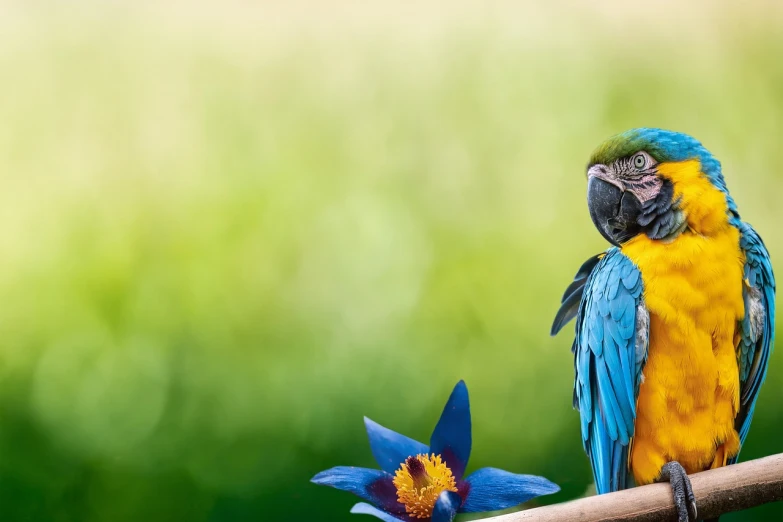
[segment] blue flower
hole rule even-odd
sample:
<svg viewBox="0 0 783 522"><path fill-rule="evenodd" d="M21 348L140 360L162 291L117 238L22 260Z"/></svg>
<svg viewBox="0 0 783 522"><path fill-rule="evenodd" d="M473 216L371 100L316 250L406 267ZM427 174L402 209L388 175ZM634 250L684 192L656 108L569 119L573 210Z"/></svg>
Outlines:
<svg viewBox="0 0 783 522"><path fill-rule="evenodd" d="M429 446L397 433L365 418L365 423L373 455L381 470L340 466L322 472L313 477L312 482L351 492L369 503L357 503L350 512L372 515L386 522L429 520L433 522L451 522L457 512L479 512L499 510L515 506L538 496L558 492L560 487L543 477L515 474L495 468L482 468L463 478L472 446L470 407L467 387L462 380L455 387L432 434Z"/></svg>

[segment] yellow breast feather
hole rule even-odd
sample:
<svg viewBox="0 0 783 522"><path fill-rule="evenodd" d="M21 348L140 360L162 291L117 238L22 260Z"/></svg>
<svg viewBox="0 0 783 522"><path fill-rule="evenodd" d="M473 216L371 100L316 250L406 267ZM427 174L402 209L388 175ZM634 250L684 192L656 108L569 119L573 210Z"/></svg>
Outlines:
<svg viewBox="0 0 783 522"><path fill-rule="evenodd" d="M642 234L624 244L621 250L639 267L644 284L644 300L650 315L650 346L637 401L637 417L629 464L638 485L655 481L664 463L675 459L690 473L722 465L739 450L739 437L733 425L739 406L739 375L736 351L735 332L738 322L744 315L742 284L744 257L739 247L739 231L728 223L726 196L713 186L701 172L699 161L659 164L659 173L673 182L680 208L687 214L688 229L670 242L655 241Z"/></svg>

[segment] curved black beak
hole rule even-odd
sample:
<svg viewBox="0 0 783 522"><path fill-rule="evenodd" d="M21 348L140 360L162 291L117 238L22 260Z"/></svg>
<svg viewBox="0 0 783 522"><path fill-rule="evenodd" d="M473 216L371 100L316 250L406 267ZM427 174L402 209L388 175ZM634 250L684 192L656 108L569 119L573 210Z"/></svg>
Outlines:
<svg viewBox="0 0 783 522"><path fill-rule="evenodd" d="M627 241L639 233L641 229L637 219L642 209L639 201L630 191L623 191L613 184L594 176L589 177L587 196L589 212L593 223L604 238L611 243L618 246Z"/></svg>

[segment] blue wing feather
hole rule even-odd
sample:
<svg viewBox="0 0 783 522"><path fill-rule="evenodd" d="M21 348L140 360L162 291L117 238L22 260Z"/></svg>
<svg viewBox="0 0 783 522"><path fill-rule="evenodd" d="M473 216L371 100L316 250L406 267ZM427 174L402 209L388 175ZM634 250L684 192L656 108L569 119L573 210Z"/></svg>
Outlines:
<svg viewBox="0 0 783 522"><path fill-rule="evenodd" d="M636 266L616 248L612 248L597 263L587 279L577 314L575 349L575 405L581 414L583 443L591 461L598 494L626 488L631 484L627 466L629 444L633 435L636 406L641 374L646 359L648 331L638 336L637 327L637 308L642 302L642 280Z"/></svg>
<svg viewBox="0 0 783 522"><path fill-rule="evenodd" d="M750 225L741 221L738 225L741 233L740 246L745 255L744 277L745 281L743 288L746 312L740 326L740 339L737 347L741 389L740 408L735 424L742 444L748 434L760 388L765 379L774 341L775 329L775 282L769 254L761 238ZM729 464L738 460L738 455L729 460Z"/></svg>

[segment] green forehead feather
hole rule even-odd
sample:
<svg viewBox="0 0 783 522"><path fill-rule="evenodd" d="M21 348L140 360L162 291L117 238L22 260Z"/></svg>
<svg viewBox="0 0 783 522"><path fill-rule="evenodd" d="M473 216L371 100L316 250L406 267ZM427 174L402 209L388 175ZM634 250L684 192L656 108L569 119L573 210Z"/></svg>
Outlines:
<svg viewBox="0 0 783 522"><path fill-rule="evenodd" d="M635 153L643 150L652 156L658 162L664 161L664 155L662 149L645 136L633 129L611 137L602 143L592 154L589 165L600 164L608 165L620 158L627 157Z"/></svg>

